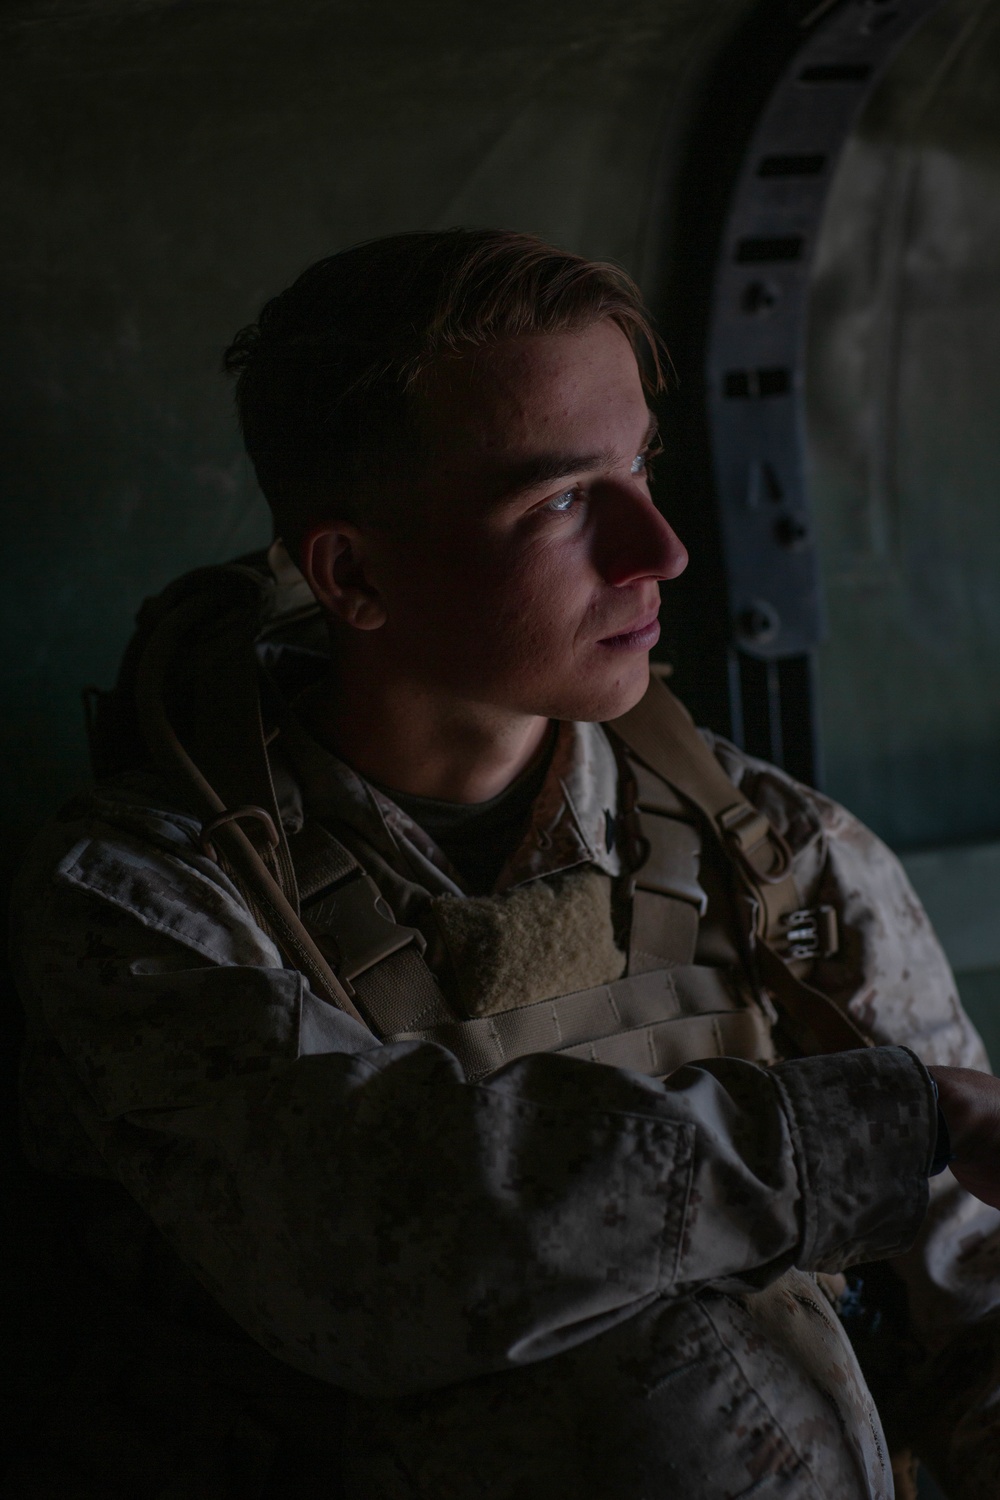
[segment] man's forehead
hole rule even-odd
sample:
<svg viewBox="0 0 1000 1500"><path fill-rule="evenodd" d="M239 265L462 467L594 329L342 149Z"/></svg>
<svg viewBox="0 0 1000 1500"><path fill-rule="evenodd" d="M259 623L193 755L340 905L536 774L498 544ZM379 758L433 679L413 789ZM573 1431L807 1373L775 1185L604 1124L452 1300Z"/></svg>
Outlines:
<svg viewBox="0 0 1000 1500"><path fill-rule="evenodd" d="M607 322L573 333L532 335L451 357L425 373L419 402L421 427L438 459L509 468L512 473L522 466L549 458L557 469L557 460L569 455L609 459L622 456L619 450L642 442L655 422L647 407L635 355L626 338L616 326Z"/></svg>

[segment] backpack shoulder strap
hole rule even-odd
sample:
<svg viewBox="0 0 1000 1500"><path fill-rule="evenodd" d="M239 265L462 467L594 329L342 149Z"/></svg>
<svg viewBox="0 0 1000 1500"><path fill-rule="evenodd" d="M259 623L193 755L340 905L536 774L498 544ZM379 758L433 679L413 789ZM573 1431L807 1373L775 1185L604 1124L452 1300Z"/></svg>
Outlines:
<svg viewBox="0 0 1000 1500"><path fill-rule="evenodd" d="M261 720L253 644L263 586L252 570L237 565L196 574L140 625L128 681L137 728L153 766L186 798L201 819L201 851L220 862L245 896L258 922L273 938L288 961L305 975L317 995L367 1024L298 915L294 872L275 802ZM186 737L178 722L199 691L214 694L207 740L195 725ZM180 672L185 691L177 692Z"/></svg>
<svg viewBox="0 0 1000 1500"><path fill-rule="evenodd" d="M702 814L717 842L758 906L756 955L761 979L777 1003L786 1028L798 1049L810 1053L848 1050L872 1044L870 1039L836 1003L797 976L774 944L788 916L801 906L787 843L762 812L756 808L731 781L702 738L685 708L655 675L645 695L633 709L605 726L620 738L630 752L692 803Z"/></svg>

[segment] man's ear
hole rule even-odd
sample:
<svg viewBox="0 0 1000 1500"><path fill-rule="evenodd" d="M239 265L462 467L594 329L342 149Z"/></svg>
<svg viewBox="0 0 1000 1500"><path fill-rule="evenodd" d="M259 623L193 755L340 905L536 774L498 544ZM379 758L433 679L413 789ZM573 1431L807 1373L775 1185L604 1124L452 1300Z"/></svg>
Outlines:
<svg viewBox="0 0 1000 1500"><path fill-rule="evenodd" d="M335 620L359 630L375 630L385 623L387 612L382 596L373 576L372 560L365 536L356 526L345 522L321 522L312 527L303 540L300 556L300 567L313 593L326 613Z"/></svg>

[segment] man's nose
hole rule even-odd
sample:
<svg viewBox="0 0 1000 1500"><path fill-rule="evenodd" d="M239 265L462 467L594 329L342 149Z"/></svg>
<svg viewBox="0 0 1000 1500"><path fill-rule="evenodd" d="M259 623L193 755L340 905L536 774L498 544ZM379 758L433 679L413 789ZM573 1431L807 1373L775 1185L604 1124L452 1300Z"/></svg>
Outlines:
<svg viewBox="0 0 1000 1500"><path fill-rule="evenodd" d="M613 586L623 586L646 579L669 580L681 575L688 563L687 549L643 487L629 485L618 487L614 503L601 507L601 524L598 538L599 566L606 581Z"/></svg>

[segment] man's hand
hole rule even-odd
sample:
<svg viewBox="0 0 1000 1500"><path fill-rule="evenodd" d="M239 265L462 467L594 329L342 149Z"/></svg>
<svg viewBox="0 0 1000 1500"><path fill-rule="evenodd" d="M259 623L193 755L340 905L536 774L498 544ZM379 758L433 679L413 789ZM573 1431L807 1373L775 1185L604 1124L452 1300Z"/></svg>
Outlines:
<svg viewBox="0 0 1000 1500"><path fill-rule="evenodd" d="M929 1071L938 1086L940 1108L947 1124L954 1157L949 1167L961 1186L976 1197L992 1206L1000 1208L1000 1079L974 1070L954 1067L930 1067Z"/></svg>

